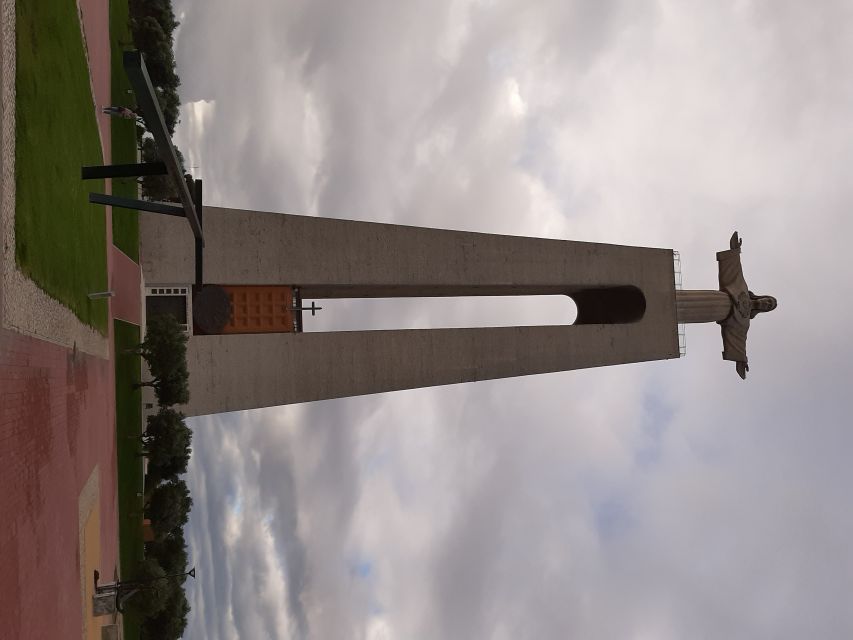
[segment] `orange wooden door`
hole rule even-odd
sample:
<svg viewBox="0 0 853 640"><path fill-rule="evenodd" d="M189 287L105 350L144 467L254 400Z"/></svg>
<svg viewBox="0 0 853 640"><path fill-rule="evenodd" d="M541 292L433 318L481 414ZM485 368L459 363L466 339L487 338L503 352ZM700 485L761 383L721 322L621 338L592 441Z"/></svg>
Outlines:
<svg viewBox="0 0 853 640"><path fill-rule="evenodd" d="M228 295L231 305L231 315L228 322L222 330L222 334L294 332L294 328L292 287L284 285L261 286L249 285L221 285Z"/></svg>

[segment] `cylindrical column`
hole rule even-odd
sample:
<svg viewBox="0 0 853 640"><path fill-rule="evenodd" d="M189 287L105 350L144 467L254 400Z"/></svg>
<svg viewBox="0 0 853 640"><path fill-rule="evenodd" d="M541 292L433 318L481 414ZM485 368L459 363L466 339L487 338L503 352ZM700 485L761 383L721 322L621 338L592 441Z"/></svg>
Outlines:
<svg viewBox="0 0 853 640"><path fill-rule="evenodd" d="M713 290L677 290L676 297L677 323L686 323L694 323L717 322L724 320L731 311L732 305L730 297L725 292Z"/></svg>

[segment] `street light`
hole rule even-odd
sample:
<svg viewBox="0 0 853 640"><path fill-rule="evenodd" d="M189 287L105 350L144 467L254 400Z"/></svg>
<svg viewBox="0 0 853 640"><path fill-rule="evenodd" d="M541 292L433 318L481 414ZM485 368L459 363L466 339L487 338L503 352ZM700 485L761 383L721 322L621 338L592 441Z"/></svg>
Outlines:
<svg viewBox="0 0 853 640"><path fill-rule="evenodd" d="M195 567L186 572L167 575L141 580L131 581L119 583L122 587L126 586L135 587L139 587L142 585L146 585L160 580L164 580L174 578L179 578L189 576L193 577L195 580Z"/></svg>
<svg viewBox="0 0 853 640"><path fill-rule="evenodd" d="M162 576L158 576L142 580L120 581L111 584L100 586L97 585L99 574L95 570L95 587L97 593L103 593L111 591L117 592L126 589L141 588L145 585L161 580L184 577L189 576L196 579L196 570L194 566L192 569L186 572L171 574Z"/></svg>
<svg viewBox="0 0 853 640"><path fill-rule="evenodd" d="M124 612L122 604L128 599L151 584L158 581L179 578L184 578L188 576L196 579L196 570L194 566L193 568L185 572L153 577L148 579L127 581L118 581L109 585L98 586L99 572L95 571L94 577L96 594L107 593L113 592L116 597L116 609L120 612Z"/></svg>

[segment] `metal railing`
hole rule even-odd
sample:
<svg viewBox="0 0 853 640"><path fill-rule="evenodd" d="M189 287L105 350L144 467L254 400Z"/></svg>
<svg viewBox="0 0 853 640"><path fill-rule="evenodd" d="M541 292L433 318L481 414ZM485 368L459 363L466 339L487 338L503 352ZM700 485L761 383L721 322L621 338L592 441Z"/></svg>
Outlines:
<svg viewBox="0 0 853 640"><path fill-rule="evenodd" d="M676 290L683 290L683 282L680 253L677 251L673 250L674 272L674 282ZM684 357L687 351L686 342L686 326L683 322L677 325L679 352L679 357Z"/></svg>

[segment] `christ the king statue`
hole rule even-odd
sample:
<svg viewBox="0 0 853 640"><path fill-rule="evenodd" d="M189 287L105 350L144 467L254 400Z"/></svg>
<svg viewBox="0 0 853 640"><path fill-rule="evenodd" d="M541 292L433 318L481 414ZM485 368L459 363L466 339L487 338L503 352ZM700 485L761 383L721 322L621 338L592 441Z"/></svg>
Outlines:
<svg viewBox="0 0 853 640"><path fill-rule="evenodd" d="M724 360L735 362L738 375L744 380L749 369L746 347L746 341L750 323L758 314L774 310L778 303L773 296L757 295L750 291L744 278L741 262L741 249L742 241L735 231L730 240L730 249L716 253L718 264L719 291L676 291L678 321L682 323L717 322L721 327L723 346L722 356Z"/></svg>

